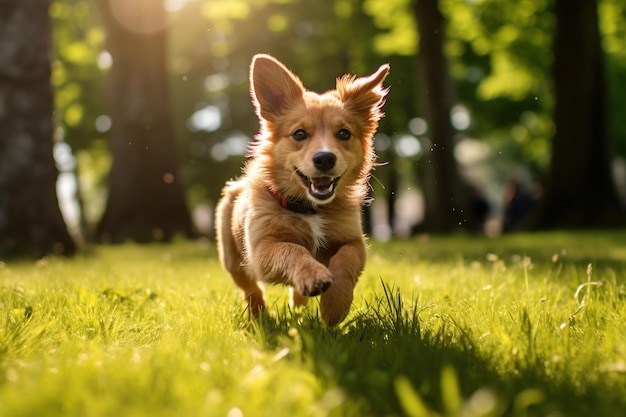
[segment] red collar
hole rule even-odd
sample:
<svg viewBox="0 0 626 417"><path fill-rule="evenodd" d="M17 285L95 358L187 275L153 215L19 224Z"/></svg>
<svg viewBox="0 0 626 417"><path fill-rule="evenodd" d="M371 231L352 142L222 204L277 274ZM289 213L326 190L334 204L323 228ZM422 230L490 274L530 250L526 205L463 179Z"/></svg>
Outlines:
<svg viewBox="0 0 626 417"><path fill-rule="evenodd" d="M310 201L303 199L295 197L284 197L279 194L275 191L271 189L268 189L269 193L279 202L280 206L296 213L303 214L308 214L310 215L317 214L317 211Z"/></svg>

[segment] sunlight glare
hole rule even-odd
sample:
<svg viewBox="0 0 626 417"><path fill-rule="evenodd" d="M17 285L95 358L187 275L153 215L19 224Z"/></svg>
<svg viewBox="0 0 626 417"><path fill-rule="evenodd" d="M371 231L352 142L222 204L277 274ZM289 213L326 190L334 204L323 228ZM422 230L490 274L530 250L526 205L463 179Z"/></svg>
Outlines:
<svg viewBox="0 0 626 417"><path fill-rule="evenodd" d="M461 131L466 130L470 126L471 120L470 116L469 111L465 106L459 104L454 106L451 111L451 122L455 129Z"/></svg>
<svg viewBox="0 0 626 417"><path fill-rule="evenodd" d="M491 153L491 149L488 144L476 139L464 138L455 145L454 150L454 155L456 159L460 164L467 165L475 164L488 158Z"/></svg>
<svg viewBox="0 0 626 417"><path fill-rule="evenodd" d="M104 114L97 117L94 124L96 131L100 133L105 133L109 131L111 129L112 125L112 120L110 116Z"/></svg>
<svg viewBox="0 0 626 417"><path fill-rule="evenodd" d="M70 146L66 142L61 140L56 142L53 146L53 155L59 174L57 178L56 186L59 208L61 212L69 231L76 237L78 236L80 227L80 211L81 209L77 200L78 185L75 171L76 167L76 162Z"/></svg>
<svg viewBox="0 0 626 417"><path fill-rule="evenodd" d="M167 12L176 12L182 10L186 5L189 1L190 0L164 0L163 5L164 3L164 7Z"/></svg>
<svg viewBox="0 0 626 417"><path fill-rule="evenodd" d="M164 29L167 23L165 16L165 8L152 6L149 4L155 0L135 0L131 1L125 0L110 0L111 11L116 20L128 29L143 34L150 34L158 32Z"/></svg>
<svg viewBox="0 0 626 417"><path fill-rule="evenodd" d="M200 109L193 113L187 124L189 129L192 131L201 131L212 132L218 130L221 126L221 112L218 106L212 105L208 105L201 109Z"/></svg>
<svg viewBox="0 0 626 417"><path fill-rule="evenodd" d="M225 89L229 86L230 82L229 77L223 73L214 74L209 76L205 78L204 84L205 88L208 92L217 92Z"/></svg>
<svg viewBox="0 0 626 417"><path fill-rule="evenodd" d="M402 157L414 157L421 153L421 145L418 139L412 135L404 134L406 135L401 135L395 138L394 143L395 141L394 147L397 154Z"/></svg>
<svg viewBox="0 0 626 417"><path fill-rule="evenodd" d="M104 50L98 55L97 61L97 65L100 70L107 70L111 68L113 61L111 54L108 51Z"/></svg>
<svg viewBox="0 0 626 417"><path fill-rule="evenodd" d="M428 124L425 119L419 117L415 117L409 121L409 130L415 135L419 136L423 135L427 132L428 128Z"/></svg>
<svg viewBox="0 0 626 417"><path fill-rule="evenodd" d="M212 146L210 153L212 158L217 161L222 161L226 159L230 156L241 156L245 155L248 149L248 145L250 141L249 137L242 133L237 132L232 134L223 141Z"/></svg>

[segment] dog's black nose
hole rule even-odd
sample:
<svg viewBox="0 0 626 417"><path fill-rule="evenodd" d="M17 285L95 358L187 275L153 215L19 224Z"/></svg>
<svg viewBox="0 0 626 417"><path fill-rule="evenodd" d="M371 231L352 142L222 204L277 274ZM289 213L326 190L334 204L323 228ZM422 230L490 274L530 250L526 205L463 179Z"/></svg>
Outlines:
<svg viewBox="0 0 626 417"><path fill-rule="evenodd" d="M313 157L313 161L314 165L318 170L323 171L327 171L331 169L335 166L336 160L336 156L334 153L326 151L320 151L315 153Z"/></svg>

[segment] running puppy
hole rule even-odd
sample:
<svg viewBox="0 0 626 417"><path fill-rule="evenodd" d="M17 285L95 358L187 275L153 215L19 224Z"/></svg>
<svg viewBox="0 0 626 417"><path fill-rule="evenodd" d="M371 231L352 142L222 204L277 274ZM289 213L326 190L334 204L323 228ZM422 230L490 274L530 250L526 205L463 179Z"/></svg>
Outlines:
<svg viewBox="0 0 626 417"><path fill-rule="evenodd" d="M309 297L321 295L320 308L323 321L330 326L336 325L347 316L353 299L353 290L365 264L366 250L361 221L361 209L368 192L368 182L375 158L373 140L388 89L381 85L389 71L389 65L383 65L372 75L359 78L347 75L337 79L336 89L320 94L306 90L299 79L274 57L260 54L253 58L250 73L251 95L260 123L260 130L251 145L250 156L239 179L225 186L216 213L216 230L221 263L242 290L251 312L255 315L265 309L263 283L280 283L292 286L292 303L297 306L306 304Z"/></svg>

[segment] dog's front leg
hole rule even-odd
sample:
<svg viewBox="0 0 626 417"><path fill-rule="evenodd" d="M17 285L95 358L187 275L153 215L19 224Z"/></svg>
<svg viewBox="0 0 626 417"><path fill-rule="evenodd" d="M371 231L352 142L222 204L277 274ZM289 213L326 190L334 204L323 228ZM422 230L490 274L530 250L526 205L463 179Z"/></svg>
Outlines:
<svg viewBox="0 0 626 417"><path fill-rule="evenodd" d="M250 257L263 281L274 283L279 282L290 285L301 295L309 297L319 295L328 289L333 281L333 277L328 268L313 258L309 250L300 244L274 241L265 241L252 246L254 249Z"/></svg>
<svg viewBox="0 0 626 417"><path fill-rule="evenodd" d="M366 253L365 241L362 238L343 244L336 253L331 258L329 264L329 270L334 279L333 284L321 297L320 307L323 320L329 326L334 326L343 320L347 315L353 300L353 291L357 281L365 265Z"/></svg>

